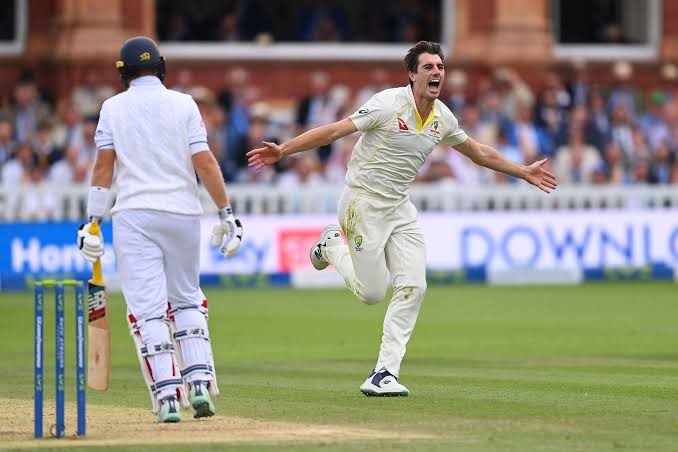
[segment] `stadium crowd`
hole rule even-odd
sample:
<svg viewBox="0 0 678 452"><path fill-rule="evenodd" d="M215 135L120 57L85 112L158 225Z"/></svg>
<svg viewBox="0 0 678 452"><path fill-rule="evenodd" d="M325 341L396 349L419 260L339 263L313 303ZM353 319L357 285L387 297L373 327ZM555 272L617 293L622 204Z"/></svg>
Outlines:
<svg viewBox="0 0 678 452"><path fill-rule="evenodd" d="M671 87L677 86L675 71L667 74L668 85L642 92L633 85L633 67L621 61L613 66L614 82L604 86L590 84L585 64L574 65L567 75L557 71L546 72L539 86L528 86L514 70L499 67L488 76L470 80L462 70L449 68L442 100L451 108L468 134L485 143L491 144L514 161L528 164L544 156L549 157L561 184L678 184L678 97ZM350 152L359 134L347 137L329 146L288 159L273 169L254 171L247 167L245 153L265 140L280 142L304 130L348 116L374 93L397 84L384 70L375 70L368 78L368 84L355 92L333 81L328 73L316 72L309 74L307 98L291 100L262 99L259 90L248 82L248 72L242 68L233 68L228 71L229 87L217 92L192 83L192 72L179 70L169 87L192 95L200 108L208 131L210 146L219 161L227 182L270 184L285 188L342 182ZM14 87L11 97L0 102L0 184L8 188L44 182L62 185L87 181L96 152L93 138L101 103L116 92L116 87L101 84L92 70L83 85L74 88L69 98L52 101L45 97L32 74L27 71ZM420 183L452 180L466 185L515 183L501 176L478 167L449 147L441 146L434 150L418 176Z"/></svg>

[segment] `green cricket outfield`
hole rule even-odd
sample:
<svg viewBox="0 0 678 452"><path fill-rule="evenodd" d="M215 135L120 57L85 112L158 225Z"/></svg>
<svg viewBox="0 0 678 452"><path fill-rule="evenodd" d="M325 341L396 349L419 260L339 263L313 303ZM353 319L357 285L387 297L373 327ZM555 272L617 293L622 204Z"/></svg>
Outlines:
<svg viewBox="0 0 678 452"><path fill-rule="evenodd" d="M657 451L678 449L678 288L672 283L602 283L577 286L500 287L466 286L430 287L401 370L401 381L411 390L411 397L367 398L357 390L375 362L386 304L365 307L344 290L208 290L211 335L221 394L216 400L218 417L194 422L187 410L180 425L156 425L150 410L150 402L127 329L122 296L111 294L112 362L111 389L105 392L88 391L88 434L87 438L32 440L33 310L32 293L0 294L0 449L72 446L137 450L140 446L176 450L437 450L594 451L619 449ZM74 432L73 298L69 290L67 318L67 433ZM46 292L45 400L53 400L53 296ZM53 409L45 407L46 424L53 421Z"/></svg>

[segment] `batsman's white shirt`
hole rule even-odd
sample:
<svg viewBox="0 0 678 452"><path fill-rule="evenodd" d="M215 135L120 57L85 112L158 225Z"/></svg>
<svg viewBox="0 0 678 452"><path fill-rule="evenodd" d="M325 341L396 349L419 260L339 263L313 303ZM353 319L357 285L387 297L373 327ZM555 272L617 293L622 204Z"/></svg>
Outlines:
<svg viewBox="0 0 678 452"><path fill-rule="evenodd" d="M191 96L167 89L156 76L144 76L131 81L129 89L103 102L95 137L97 149L115 148L117 197L111 213L129 209L148 209L188 215L202 215L192 157L194 153L208 149L206 130L198 108Z"/></svg>
<svg viewBox="0 0 678 452"><path fill-rule="evenodd" d="M355 146L348 164L346 184L349 188L358 189L390 199L401 199L409 193L409 187L427 157L438 143L442 142L453 146L465 141L468 137L459 126L456 118L445 104L436 99L430 115L423 121L416 108L411 86L383 90L376 94L354 114L349 117L363 134Z"/></svg>

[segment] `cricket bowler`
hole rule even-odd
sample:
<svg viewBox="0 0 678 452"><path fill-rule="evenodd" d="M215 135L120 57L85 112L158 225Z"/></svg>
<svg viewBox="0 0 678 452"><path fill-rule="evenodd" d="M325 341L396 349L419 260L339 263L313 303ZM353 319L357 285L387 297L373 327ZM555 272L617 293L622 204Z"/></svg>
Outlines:
<svg viewBox="0 0 678 452"><path fill-rule="evenodd" d="M450 110L438 99L444 82L445 72L443 51L438 43L422 41L412 47L404 58L409 84L403 87L387 89L376 94L348 118L310 130L280 145L267 142L247 154L249 165L257 169L273 164L285 156L323 146L357 131L363 132L352 152L345 179L346 185L339 203L338 220L349 243L343 241L338 225L328 225L310 252L311 263L319 271L332 264L342 276L348 288L363 302L370 305L380 302L387 293L387 271L391 275L393 294L384 319L382 340L376 365L359 389L363 394L371 396L408 396L410 391L399 381L401 364L426 291L426 247L417 219L417 211L409 197L410 185L427 157L440 142L450 145L479 165L522 179L548 193L556 187L556 177L544 168L546 158L527 166L516 164L491 147L477 142L467 136Z"/></svg>

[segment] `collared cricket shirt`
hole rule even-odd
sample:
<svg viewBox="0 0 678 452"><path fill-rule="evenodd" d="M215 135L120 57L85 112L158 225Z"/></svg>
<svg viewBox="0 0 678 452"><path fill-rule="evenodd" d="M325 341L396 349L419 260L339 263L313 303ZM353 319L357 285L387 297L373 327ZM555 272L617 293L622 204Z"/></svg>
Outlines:
<svg viewBox="0 0 678 452"><path fill-rule="evenodd" d="M201 215L202 211L192 158L195 153L209 150L205 127L196 103L191 96L168 89L155 76L145 76L132 80L128 90L103 102L95 137L97 149L114 149L116 154L116 173L117 197L111 213L129 209L148 209L188 215Z"/></svg>
<svg viewBox="0 0 678 452"><path fill-rule="evenodd" d="M348 164L346 183L349 188L356 188L390 199L400 199L408 195L410 186L426 158L440 142L454 146L465 141L468 137L459 126L456 118L445 104L436 99L430 116L424 121L417 112L411 86L383 90L376 94L356 112L349 117L363 134L355 146Z"/></svg>

